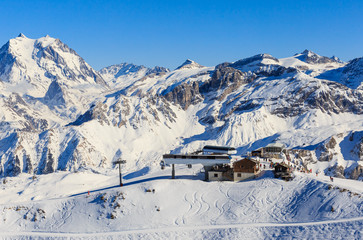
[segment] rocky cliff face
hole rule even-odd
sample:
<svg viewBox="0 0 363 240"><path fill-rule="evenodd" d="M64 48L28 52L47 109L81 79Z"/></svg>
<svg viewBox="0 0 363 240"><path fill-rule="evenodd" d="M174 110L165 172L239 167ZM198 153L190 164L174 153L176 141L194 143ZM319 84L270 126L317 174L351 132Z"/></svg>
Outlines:
<svg viewBox="0 0 363 240"><path fill-rule="evenodd" d="M190 84L184 83L175 87L172 91L169 92L164 95L165 99L175 104L179 104L185 111L191 104L195 104L198 103L203 100L203 98L200 93L199 90L199 84L196 82L194 82Z"/></svg>
<svg viewBox="0 0 363 240"><path fill-rule="evenodd" d="M273 113L285 117L289 117L301 115L311 109L318 109L327 113L341 113L348 112L358 114L362 114L363 101L362 100L362 92L350 89L343 85L333 82L328 82L312 80L308 81L299 82L299 87L290 89L284 93L286 102L274 109ZM290 80L294 82L294 79ZM295 80L299 81L299 79Z"/></svg>
<svg viewBox="0 0 363 240"><path fill-rule="evenodd" d="M152 128L152 125L166 121L168 124L175 122L176 114L172 109L169 102L165 101L165 99L151 96L138 101L133 97L129 97L121 95L117 95L106 99L103 103L100 102L92 106L87 112L82 115L74 122L69 124L71 126L79 126L87 122L94 120L98 121L102 125L106 125L120 128L124 126L130 126L135 129L142 127L145 124ZM136 107L137 111L134 111Z"/></svg>

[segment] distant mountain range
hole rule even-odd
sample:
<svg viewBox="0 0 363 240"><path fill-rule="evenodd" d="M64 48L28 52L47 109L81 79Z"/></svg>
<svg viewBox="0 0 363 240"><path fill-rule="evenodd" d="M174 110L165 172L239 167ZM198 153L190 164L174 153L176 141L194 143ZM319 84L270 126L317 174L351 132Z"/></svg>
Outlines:
<svg viewBox="0 0 363 240"><path fill-rule="evenodd" d="M307 50L290 57L278 59L268 54L260 54L233 62L222 63L214 67L205 67L189 59L173 71L162 67L149 68L127 63L113 65L96 71L73 50L59 40L48 36L37 39L30 39L21 34L17 38L9 40L0 50L0 157L0 176L15 176L21 173L42 174L58 171L76 171L82 169L91 169L95 171L105 171L112 167L112 161L121 157L128 160L126 168L136 169L146 166L158 166L161 155L166 152L181 153L192 152L201 148L206 144L229 145L237 148L240 155L275 141L283 143L289 148L299 150L296 157L303 159L306 165L336 176L358 179L363 179L363 92L363 58L354 59L346 63L335 57L324 57Z"/></svg>

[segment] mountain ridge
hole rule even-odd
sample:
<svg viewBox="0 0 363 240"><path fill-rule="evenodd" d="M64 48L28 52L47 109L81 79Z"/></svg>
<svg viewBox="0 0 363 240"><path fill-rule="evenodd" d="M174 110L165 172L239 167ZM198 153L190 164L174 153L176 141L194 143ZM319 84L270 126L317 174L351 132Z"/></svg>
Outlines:
<svg viewBox="0 0 363 240"><path fill-rule="evenodd" d="M59 40L47 36L34 41L21 35L14 40L10 40L0 49L0 66L3 94L0 98L0 116L3 120L0 135L0 155L0 176L16 176L22 172L41 174L58 171L76 171L84 168L102 171L111 166L113 159L120 157L132 159L125 168L136 169L151 165L156 167L163 152L186 153L200 149L205 144L229 145L237 147L239 155L279 140L289 148L311 147L313 152L320 151L313 146L334 136L351 131L362 131L363 95L361 87L361 77L363 69L360 58L344 63L338 60L322 56L307 50L297 55L279 60L268 54L260 54L233 62L222 63L214 67L205 67L189 59L174 71L161 67L148 68L127 63L117 64L95 71L73 50ZM349 177L359 166L358 156L363 150L358 150L352 159L345 159L348 154L340 154L338 158L332 159L322 171L337 165L347 169L343 176ZM317 163L306 161L307 166L316 167ZM354 76L354 82L343 80ZM354 146L360 146L357 139Z"/></svg>

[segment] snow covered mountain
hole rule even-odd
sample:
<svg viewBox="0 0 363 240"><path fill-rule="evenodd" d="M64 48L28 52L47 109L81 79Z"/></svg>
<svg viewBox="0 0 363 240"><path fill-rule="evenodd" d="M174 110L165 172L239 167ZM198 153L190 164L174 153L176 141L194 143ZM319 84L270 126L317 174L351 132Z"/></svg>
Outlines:
<svg viewBox="0 0 363 240"><path fill-rule="evenodd" d="M57 39L47 36L37 39L30 39L21 33L17 38L11 40L0 49L0 78L5 82L10 83L10 86L17 89L17 92L26 93L35 97L42 97L47 90L52 81L58 81L62 83L75 84L97 84L107 88L107 84L99 74L94 70L72 49Z"/></svg>
<svg viewBox="0 0 363 240"><path fill-rule="evenodd" d="M89 106L89 100L107 90L108 86L102 77L91 67L72 49L57 39L47 36L37 39L30 39L21 34L17 38L9 40L0 50L0 77L3 82L3 92L8 93L16 92L22 96L27 96L44 104L58 115L69 117L74 117L84 110L84 108Z"/></svg>
<svg viewBox="0 0 363 240"><path fill-rule="evenodd" d="M329 151L321 147L334 136L346 136L363 130L363 103L361 83L362 68L361 58L345 63L336 58L324 57L307 50L292 57L278 59L268 54L261 54L229 63L222 63L214 67L205 67L189 59L173 71L161 67L149 68L125 63L104 68L98 72L94 70L74 51L57 39L47 36L36 40L27 38L22 34L4 45L0 50L1 106L0 160L1 176L15 176L22 172L41 174L60 170L75 171L81 169L92 169L96 171L105 171L112 166L112 161L121 157L129 160L125 168L134 170L149 166L158 167L161 155L166 152L190 152L198 150L206 144L230 145L236 147L241 155L274 141L282 142L289 148L310 150L315 157L305 163L311 167L323 170L343 168L345 177L351 177L354 171L360 171L362 150L360 138L352 142L342 141L344 147L336 148L334 158L322 156ZM353 150L353 155L346 154L347 145ZM358 174L357 180L363 176Z"/></svg>
<svg viewBox="0 0 363 240"><path fill-rule="evenodd" d="M124 88L135 81L146 78L148 76L159 76L169 72L169 69L162 67L157 66L152 68L148 68L144 66L140 66L132 64L126 63L122 63L120 64L114 65L100 69L99 73L108 83L108 84L114 88Z"/></svg>
<svg viewBox="0 0 363 240"><path fill-rule="evenodd" d="M187 69L198 68L202 68L205 67L201 65L192 60L188 59L185 62L175 69L176 70Z"/></svg>
<svg viewBox="0 0 363 240"><path fill-rule="evenodd" d="M1 125L2 130L0 134L2 140L1 151L1 173L7 175L16 175L21 172L42 173L52 172L57 169L61 169L63 165L56 166L61 156L59 152L62 147L56 145L63 140L67 143L70 139L64 140L57 133L62 132L63 127L89 108L90 103L99 97L100 93L107 91L108 85L98 73L94 70L73 50L59 40L48 36L37 39L30 39L21 34L16 38L11 40L0 49L0 77L2 81L1 110L0 116L2 120ZM57 162L53 161L52 153L56 154ZM52 141L54 147L49 146Z"/></svg>
<svg viewBox="0 0 363 240"><path fill-rule="evenodd" d="M358 58L351 60L348 64L343 67L331 70L323 73L319 76L317 77L324 79L326 79L338 82L353 89L363 89L363 58Z"/></svg>

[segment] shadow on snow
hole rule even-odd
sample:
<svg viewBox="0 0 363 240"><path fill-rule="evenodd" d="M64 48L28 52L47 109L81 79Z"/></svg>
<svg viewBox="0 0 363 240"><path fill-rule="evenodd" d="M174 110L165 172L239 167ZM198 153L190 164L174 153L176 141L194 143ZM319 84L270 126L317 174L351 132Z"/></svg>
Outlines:
<svg viewBox="0 0 363 240"><path fill-rule="evenodd" d="M167 175L169 176L160 176L147 178L134 181L130 182L123 183L123 185L121 188L128 187L126 186L131 186L137 184L149 182L158 180L162 180L169 179L171 180L171 176ZM202 180L200 177L201 174L197 174L199 175L176 175L175 181L176 180L180 179L197 180ZM106 190L108 190L116 188L120 188L120 185L118 183L117 185L111 186L106 187L93 190L89 191L89 193L94 193ZM82 195L87 194L88 194L88 191L84 191L86 192L83 192L71 195L68 197L73 197Z"/></svg>

